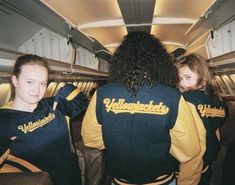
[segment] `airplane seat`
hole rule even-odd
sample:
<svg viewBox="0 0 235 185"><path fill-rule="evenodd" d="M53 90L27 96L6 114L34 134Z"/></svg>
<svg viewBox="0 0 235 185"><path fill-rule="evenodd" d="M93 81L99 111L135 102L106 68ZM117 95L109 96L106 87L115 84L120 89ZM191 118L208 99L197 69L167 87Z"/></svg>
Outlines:
<svg viewBox="0 0 235 185"><path fill-rule="evenodd" d="M81 129L82 121L86 111L81 112L79 115L77 115L75 119L70 120L70 125L71 135L73 143L75 143L81 141L82 138L81 133Z"/></svg>
<svg viewBox="0 0 235 185"><path fill-rule="evenodd" d="M222 96L223 101L226 102L231 102L235 101L235 96L231 95L224 95L226 96Z"/></svg>
<svg viewBox="0 0 235 185"><path fill-rule="evenodd" d="M37 185L53 185L53 184L49 175L47 172L42 171L37 167L25 160L12 155L11 154L10 146L14 140L14 138L0 138L0 184L3 185L35 185L35 181Z"/></svg>
<svg viewBox="0 0 235 185"><path fill-rule="evenodd" d="M221 143L225 145L229 145L234 139L235 141L235 121L234 123L235 117L235 101L228 101L227 103L229 111L229 116L226 118L225 122L222 126L220 130L221 134Z"/></svg>
<svg viewBox="0 0 235 185"><path fill-rule="evenodd" d="M81 171L83 185L104 185L109 184L109 177L106 173L105 168L105 163L104 152L93 148L87 147L84 144L82 140L76 143L75 144L76 150L79 160L79 164Z"/></svg>
<svg viewBox="0 0 235 185"><path fill-rule="evenodd" d="M0 84L0 93L1 91L0 96L0 107L4 105L8 102L10 101L11 95L12 94L11 89L11 85L8 83L2 83L4 84Z"/></svg>
<svg viewBox="0 0 235 185"><path fill-rule="evenodd" d="M81 133L81 124L82 124L80 120L75 120L77 121L73 121L71 124L71 133L73 142L75 143L79 142L82 138Z"/></svg>
<svg viewBox="0 0 235 185"><path fill-rule="evenodd" d="M81 173L81 177L82 185L87 185L86 178L86 165L85 158L82 152L76 147L77 149L76 148L76 153L78 157L78 162L80 169Z"/></svg>
<svg viewBox="0 0 235 185"><path fill-rule="evenodd" d="M36 185L34 184L41 185L53 185L53 184L49 175L47 172L15 172L13 173L0 173L0 184L5 185Z"/></svg>
<svg viewBox="0 0 235 185"><path fill-rule="evenodd" d="M223 97L223 99L226 103L228 107L229 111L229 115L226 119L224 123L220 129L220 134L221 148L216 160L212 163L212 172L211 183L209 184L221 184L222 179L223 177L222 176L224 163L226 156L227 149L230 144L234 141L235 137L235 121L234 123L235 117L235 100L233 96L225 96L227 97Z"/></svg>

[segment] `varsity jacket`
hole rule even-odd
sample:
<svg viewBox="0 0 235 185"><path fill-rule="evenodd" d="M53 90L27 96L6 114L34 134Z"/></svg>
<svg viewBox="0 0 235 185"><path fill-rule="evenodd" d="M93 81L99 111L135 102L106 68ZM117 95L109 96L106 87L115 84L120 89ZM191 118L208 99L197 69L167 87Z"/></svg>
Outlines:
<svg viewBox="0 0 235 185"><path fill-rule="evenodd" d="M10 152L10 146L14 139L0 137L0 173L4 173L21 172L40 172L41 170L35 166L30 163L26 161L11 155Z"/></svg>
<svg viewBox="0 0 235 185"><path fill-rule="evenodd" d="M223 124L228 113L228 110L225 104L216 96L210 96L203 91L199 90L195 90L197 91L190 91L183 94L185 99L188 103L189 105L192 109L196 109L199 115L202 120L204 128L206 131L206 149L205 153L203 157L204 163L204 167L205 167L210 164L215 160L220 149L220 145L219 136L217 136L218 130L219 132L219 127Z"/></svg>
<svg viewBox="0 0 235 185"><path fill-rule="evenodd" d="M60 89L55 97L42 99L36 108L33 112L29 112L14 110L9 107L8 108L4 107L0 109L0 137L10 138L16 136L17 138L12 144L10 148L12 155L18 157L31 163L43 171L47 171L53 180L54 185L76 185L81 184L81 176L76 155L71 150L70 132L68 126L69 118L73 118L86 109L87 105L87 99L74 85L66 85ZM56 110L53 110L53 105L54 101L58 102Z"/></svg>
<svg viewBox="0 0 235 185"><path fill-rule="evenodd" d="M182 164L178 182L182 185L198 184L202 168L202 154L204 150L205 135L199 136L193 114L197 115L197 112L191 112L184 99L178 90L162 85L158 85L151 88L147 86L140 87L137 96L133 98L125 88L115 83L105 85L97 89L91 100L83 120L82 127L82 135L84 143L87 146L102 150L105 149L106 165L109 174L120 181L132 184L144 184L159 181L159 177L163 180L158 183L162 184L170 180L175 169L177 159Z"/></svg>

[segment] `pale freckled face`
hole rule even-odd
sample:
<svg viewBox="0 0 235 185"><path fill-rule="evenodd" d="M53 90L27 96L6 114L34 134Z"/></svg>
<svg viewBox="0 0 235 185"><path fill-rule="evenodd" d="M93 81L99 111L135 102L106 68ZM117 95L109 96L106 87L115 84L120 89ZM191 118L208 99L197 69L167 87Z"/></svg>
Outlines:
<svg viewBox="0 0 235 185"><path fill-rule="evenodd" d="M15 88L15 101L25 105L26 106L36 106L38 102L42 99L45 93L47 86L48 76L48 72L46 68L42 66L38 65L25 65L21 67L21 72L18 77L14 76L12 77L12 81Z"/></svg>
<svg viewBox="0 0 235 185"><path fill-rule="evenodd" d="M197 85L198 81L198 74L190 70L191 69L187 66L183 66L185 67L179 68L179 73L180 83L181 91L183 92L195 89Z"/></svg>

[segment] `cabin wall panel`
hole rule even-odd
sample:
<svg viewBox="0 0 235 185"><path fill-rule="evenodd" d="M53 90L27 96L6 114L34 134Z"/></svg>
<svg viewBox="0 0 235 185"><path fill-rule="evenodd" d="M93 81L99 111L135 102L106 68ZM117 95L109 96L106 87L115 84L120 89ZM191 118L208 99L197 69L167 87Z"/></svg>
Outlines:
<svg viewBox="0 0 235 185"><path fill-rule="evenodd" d="M35 54L44 57L64 62L69 63L71 63L72 59L72 46L67 44L67 38L61 36L44 28L43 28L35 34L28 40L18 48L18 50L24 53Z"/></svg>
<svg viewBox="0 0 235 185"><path fill-rule="evenodd" d="M87 50L84 49L83 52L84 50L84 67L89 67L89 52L88 54Z"/></svg>
<svg viewBox="0 0 235 185"><path fill-rule="evenodd" d="M208 45L209 55L207 56L215 57L223 54L223 40L222 31L220 30L216 31L214 31L214 36L213 40L212 38L209 38Z"/></svg>
<svg viewBox="0 0 235 185"><path fill-rule="evenodd" d="M18 48L18 51L24 53L28 53L28 50L26 44L23 45Z"/></svg>
<svg viewBox="0 0 235 185"><path fill-rule="evenodd" d="M208 56L215 57L225 54L230 52L235 51L235 20L227 24L218 30L215 30L214 32L214 36L213 40L210 35L208 38L207 47L207 50Z"/></svg>
<svg viewBox="0 0 235 185"><path fill-rule="evenodd" d="M36 52L34 40L35 39L31 38L25 42L19 49L19 51L25 53L36 54Z"/></svg>
<svg viewBox="0 0 235 185"><path fill-rule="evenodd" d="M60 50L59 43L59 39L58 35L52 32L50 32L51 43L52 53L52 59L59 60L60 60Z"/></svg>
<svg viewBox="0 0 235 185"><path fill-rule="evenodd" d="M223 54L227 53L232 51L232 47L231 36L231 24L228 24L222 28L222 37L223 41L222 39L223 45Z"/></svg>
<svg viewBox="0 0 235 185"><path fill-rule="evenodd" d="M235 51L235 20L231 22L231 38L232 46L232 50Z"/></svg>
<svg viewBox="0 0 235 185"><path fill-rule="evenodd" d="M71 45L69 44L67 44L67 39L63 37L59 37L59 41L60 53L60 60L65 62L67 63L71 63L72 59L72 49L73 49Z"/></svg>
<svg viewBox="0 0 235 185"><path fill-rule="evenodd" d="M40 34L40 32L36 33L32 39L32 40L34 44L35 52L35 54L40 56L44 56L43 49L43 42L42 38Z"/></svg>
<svg viewBox="0 0 235 185"><path fill-rule="evenodd" d="M94 54L84 48L80 47L81 48L78 48L76 52L77 52L77 55L76 64L81 66L97 70L99 69L99 62L98 58L96 58Z"/></svg>
<svg viewBox="0 0 235 185"><path fill-rule="evenodd" d="M81 46L78 50L77 48L77 57L76 64L81 66L85 67L85 57L86 59L84 50Z"/></svg>
<svg viewBox="0 0 235 185"><path fill-rule="evenodd" d="M105 72L109 72L109 66L108 62L100 58L99 61L99 70Z"/></svg>
<svg viewBox="0 0 235 185"><path fill-rule="evenodd" d="M94 56L96 55L91 53L91 61L90 59L91 66L89 66L93 69L94 69L98 70L99 68L99 61L97 57Z"/></svg>
<svg viewBox="0 0 235 185"><path fill-rule="evenodd" d="M44 28L40 30L17 49L23 53L36 54L43 57L44 57L56 60L63 62L70 63L73 61L73 47L69 44L67 42L67 38L48 30ZM75 64L81 66L86 67L92 69L99 70L105 72L109 72L109 68L107 63L108 62L104 60L95 56L95 54L85 48L84 48L80 46L80 47L76 49L76 59Z"/></svg>
<svg viewBox="0 0 235 185"><path fill-rule="evenodd" d="M41 30L40 29L40 34L42 39L43 47L43 56L47 58L52 58L51 48L51 44L50 31L44 28Z"/></svg>

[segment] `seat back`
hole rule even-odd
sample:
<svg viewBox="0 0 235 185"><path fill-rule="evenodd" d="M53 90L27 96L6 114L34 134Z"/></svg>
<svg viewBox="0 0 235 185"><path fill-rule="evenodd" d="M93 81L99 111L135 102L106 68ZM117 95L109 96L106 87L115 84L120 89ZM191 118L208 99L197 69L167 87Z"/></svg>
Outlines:
<svg viewBox="0 0 235 185"><path fill-rule="evenodd" d="M34 184L41 185L53 185L53 184L49 175L47 172L19 172L15 173L1 173L0 176L0 184L3 185L36 185Z"/></svg>

